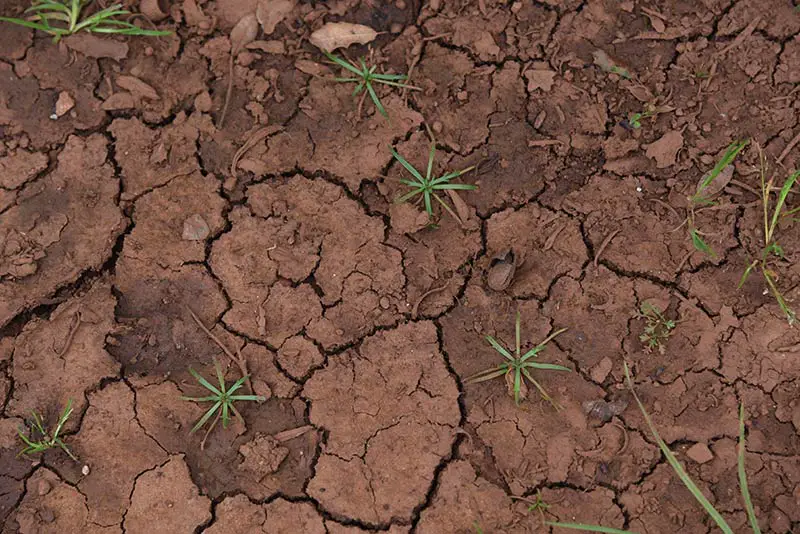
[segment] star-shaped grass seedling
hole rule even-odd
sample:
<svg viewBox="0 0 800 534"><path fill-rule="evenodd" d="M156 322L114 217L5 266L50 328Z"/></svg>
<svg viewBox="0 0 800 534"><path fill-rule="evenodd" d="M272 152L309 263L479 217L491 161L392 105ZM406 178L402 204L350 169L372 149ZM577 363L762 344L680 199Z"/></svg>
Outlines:
<svg viewBox="0 0 800 534"><path fill-rule="evenodd" d="M514 398L516 404L527 397L527 387L523 379L530 381L537 389L543 398L558 408L558 406L546 392L536 379L531 374L531 369L544 370L571 371L571 369L557 364L541 363L534 360L546 347L547 343L567 329L560 329L551 334L547 338L524 354L521 353L520 315L517 311L515 328L516 336L515 350L513 354L493 337L487 335L486 339L495 350L508 360L495 367L479 372L467 378L466 383L478 383L502 376L505 376L506 381L510 395Z"/></svg>
<svg viewBox="0 0 800 534"><path fill-rule="evenodd" d="M231 418L231 412L244 425L244 420L234 405L235 401L252 401L263 402L267 398L257 395L234 395L236 391L241 388L247 379L247 375L240 378L228 388L226 387L224 375L218 362L214 361L215 368L219 384L219 388L213 385L193 369L188 369L193 377L205 388L210 391L211 395L200 397L192 397L182 396L181 399L196 402L213 402L213 404L198 421L192 429L191 433L195 432L205 425L211 417L215 416L201 443L201 450L203 449L206 439L217 423L221 419L223 424L223 428L227 428Z"/></svg>
<svg viewBox="0 0 800 534"><path fill-rule="evenodd" d="M357 83L352 95L355 96L366 90L376 107L376 108L385 118L389 119L388 113L382 104L373 86L373 83L379 83L390 86L414 90L420 90L420 88L400 82L408 79L408 75L396 74L388 74L376 73L377 65L370 67L366 64L365 58L359 58L359 65L341 58L327 51L322 52L333 62L354 75L349 77L336 77L334 81L345 83L352 82ZM359 104L359 113L361 109L361 104Z"/></svg>
<svg viewBox="0 0 800 534"><path fill-rule="evenodd" d="M436 151L435 140L431 143L426 174L424 176L391 146L389 147L393 156L412 176L413 180L403 178L399 181L413 190L396 199L397 203L405 202L418 195L422 196L429 219L433 217L432 199L438 201L456 220L460 220L450 207L437 195L437 191L452 190L477 190L475 185L456 183L450 183L450 181L472 170L474 166L468 167L462 170L450 172L438 177L432 177L433 165Z"/></svg>

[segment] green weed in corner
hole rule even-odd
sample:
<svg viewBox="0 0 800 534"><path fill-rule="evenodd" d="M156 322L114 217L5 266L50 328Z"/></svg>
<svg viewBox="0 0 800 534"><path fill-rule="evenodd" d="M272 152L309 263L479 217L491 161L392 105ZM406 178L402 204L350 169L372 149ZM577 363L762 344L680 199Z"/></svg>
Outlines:
<svg viewBox="0 0 800 534"><path fill-rule="evenodd" d="M391 146L389 147L393 156L412 176L414 180L400 179L401 183L412 188L412 190L398 198L396 202L401 203L409 200L416 196L421 195L429 219L433 217L432 199L438 201L456 220L460 220L450 207L438 196L437 191L452 190L474 190L478 188L474 185L455 183L450 183L450 181L472 170L474 165L462 170L447 173L438 177L433 177L433 166L436 150L435 141L432 139L431 143L428 162L425 177Z"/></svg>
<svg viewBox="0 0 800 534"><path fill-rule="evenodd" d="M153 36L162 36L171 35L169 31L147 30L140 28L129 22L117 19L120 17L130 15L130 11L123 9L122 4L113 4L87 16L84 10L92 0L33 0L31 6L24 11L31 15L26 19L0 17L0 21L8 22L29 28L42 31L53 36L53 41L57 42L63 37L83 31L97 33L110 33L126 35Z"/></svg>
<svg viewBox="0 0 800 534"><path fill-rule="evenodd" d="M224 375L219 364L216 360L214 364L219 384L219 388L208 382L204 377L190 367L189 371L192 375L211 395L200 397L193 397L181 396L183 400L198 402L212 402L213 404L191 429L192 434L203 426L212 416L216 415L213 421L208 429L201 445L202 449L205 439L221 418L224 429L228 426L231 413L235 416L244 424L243 418L234 405L234 401L264 401L266 397L255 395L237 395L233 394L247 381L247 375L240 378L228 388L225 383Z"/></svg>
<svg viewBox="0 0 800 534"><path fill-rule="evenodd" d="M662 439L644 406L635 391L627 363L624 368L627 385L632 393L652 435L668 462L685 486L714 522L724 534L734 534L732 529L689 476L674 454ZM741 492L750 526L754 534L761 534L749 491L745 469L745 440L744 407L742 403L739 410L737 465L737 470ZM630 531L626 531L600 526L571 523L547 522L551 526L575 530L616 534L635 534Z"/></svg>
<svg viewBox="0 0 800 534"><path fill-rule="evenodd" d="M405 88L413 90L420 90L420 88L411 85L400 83L408 78L408 75L394 74L386 74L376 73L377 65L368 68L364 58L359 58L359 65L341 58L327 51L322 52L333 62L355 76L343 77L337 77L334 81L345 83L353 82L357 84L352 94L354 97L364 91L368 94L379 112L388 119L388 114L381 102L373 86L373 83L379 83L394 87Z"/></svg>
<svg viewBox="0 0 800 534"><path fill-rule="evenodd" d="M676 321L666 318L658 307L646 301L641 304L638 317L643 318L646 322L643 332L640 336L640 341L644 344L647 351L652 352L655 348L661 355L665 354L667 341L676 326Z"/></svg>
<svg viewBox="0 0 800 534"><path fill-rule="evenodd" d="M758 269L761 272L768 287L791 326L796 321L796 312L789 306L777 285L777 274L769 265L776 259L784 259L785 254L777 239L776 232L779 222L785 217L792 217L800 212L800 206L792 209L784 209L787 196L800 176L800 171L793 172L785 181L779 190L773 186L774 178L766 179L767 169L766 159L759 146L758 148L760 159L761 196L762 200L764 232L763 231L764 245L758 258L754 259L746 268L738 285L740 289L754 269ZM778 191L777 199L773 205L770 194L774 191Z"/></svg>
<svg viewBox="0 0 800 534"><path fill-rule="evenodd" d="M704 206L711 206L716 204L708 193L709 187L725 168L733 162L737 156L747 145L748 141L735 141L728 147L722 157L712 170L704 177L693 196L688 197L688 214L686 219L683 224L687 224L689 234L693 247L697 250L715 258L716 254L706 242L703 238L703 234L697 227L695 223L697 208Z"/></svg>
<svg viewBox="0 0 800 534"><path fill-rule="evenodd" d="M68 400L66 405L58 420L57 425L51 434L44 425L43 417L35 411L31 412L32 416L30 436L26 436L20 427L18 431L19 436L26 445L18 454L18 456L28 455L42 453L51 448L56 447L60 447L72 459L77 462L78 461L60 437L61 430L73 411L72 405L72 401Z"/></svg>
<svg viewBox="0 0 800 534"><path fill-rule="evenodd" d="M541 363L535 360L550 341L567 329L565 328L557 330L524 354L521 353L520 313L517 311L515 327L515 348L513 354L493 337L487 335L486 339L497 352L507 360L497 366L477 373L467 378L465 383L477 383L504 376L507 384L509 393L514 399L517 405L527 397L527 387L524 381L526 379L535 386L543 398L558 408L557 405L533 376L531 370L545 370L572 371L568 368L557 364Z"/></svg>

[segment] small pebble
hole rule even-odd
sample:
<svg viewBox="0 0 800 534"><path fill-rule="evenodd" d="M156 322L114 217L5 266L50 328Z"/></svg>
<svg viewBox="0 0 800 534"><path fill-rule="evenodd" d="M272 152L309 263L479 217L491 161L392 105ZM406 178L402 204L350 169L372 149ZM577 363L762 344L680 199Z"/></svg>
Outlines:
<svg viewBox="0 0 800 534"><path fill-rule="evenodd" d="M83 475L84 476L88 476L90 473L90 467L87 465L83 465L81 472Z"/></svg>
<svg viewBox="0 0 800 534"><path fill-rule="evenodd" d="M439 121L434 121L432 127L435 133L441 133L443 129L443 124Z"/></svg>
<svg viewBox="0 0 800 534"><path fill-rule="evenodd" d="M51 489L51 485L49 481L43 479L39 481L38 488L37 488L39 496L43 496L49 493Z"/></svg>
<svg viewBox="0 0 800 534"><path fill-rule="evenodd" d="M382 309L388 309L390 305L390 302L388 298L386 297L382 297L379 302Z"/></svg>
<svg viewBox="0 0 800 534"><path fill-rule="evenodd" d="M703 443L697 443L686 451L687 456L694 461L699 464L703 464L711 461L714 457L708 446Z"/></svg>

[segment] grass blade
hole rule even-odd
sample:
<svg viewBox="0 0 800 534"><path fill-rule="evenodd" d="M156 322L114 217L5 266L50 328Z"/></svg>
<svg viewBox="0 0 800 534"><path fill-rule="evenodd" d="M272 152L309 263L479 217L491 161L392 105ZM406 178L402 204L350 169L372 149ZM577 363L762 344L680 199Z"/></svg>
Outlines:
<svg viewBox="0 0 800 534"><path fill-rule="evenodd" d="M794 184L800 176L800 171L796 171L789 176L781 189L773 214L770 224L770 235L773 233L780 215L787 196L788 196L789 192Z"/></svg>
<svg viewBox="0 0 800 534"><path fill-rule="evenodd" d="M211 384L201 375L193 369L189 367L189 371L196 380L207 389L211 391L217 395L222 395L221 391Z"/></svg>
<svg viewBox="0 0 800 534"><path fill-rule="evenodd" d="M422 183L426 183L426 181L420 173L402 156L394 149L395 148L391 146L389 147L394 158L398 160L404 168Z"/></svg>
<svg viewBox="0 0 800 534"><path fill-rule="evenodd" d="M547 400L547 401L552 403L552 398L548 395L544 389L539 383L539 382L535 380L526 367L522 367L521 371L528 380L536 387L543 399Z"/></svg>
<svg viewBox="0 0 800 534"><path fill-rule="evenodd" d="M431 183L433 183L431 180L433 164L435 156L436 149L435 142L432 141L430 146L429 155L426 173L426 180Z"/></svg>
<svg viewBox="0 0 800 534"><path fill-rule="evenodd" d="M545 370L554 370L571 372L571 369L557 364L552 364L536 362L527 362L525 366Z"/></svg>
<svg viewBox="0 0 800 534"><path fill-rule="evenodd" d="M407 201L417 195L424 192L424 188L420 187L410 192L405 194L398 198L395 202L398 203L402 203Z"/></svg>
<svg viewBox="0 0 800 534"><path fill-rule="evenodd" d="M190 433L194 433L195 432L202 427L219 408L222 403L218 400L201 418L195 425L191 430Z"/></svg>
<svg viewBox="0 0 800 534"><path fill-rule="evenodd" d="M716 255L710 247L700 236L696 229L691 228L689 232L691 237L694 248L699 251L709 255L716 258Z"/></svg>
<svg viewBox="0 0 800 534"><path fill-rule="evenodd" d="M504 364L494 369L488 369L477 373L466 378L465 381L467 383L478 383L490 380L503 375L507 373L509 369L508 364Z"/></svg>
<svg viewBox="0 0 800 534"><path fill-rule="evenodd" d="M388 119L388 114L377 95L371 83L367 82L366 85L367 90L377 109L384 117Z"/></svg>
<svg viewBox="0 0 800 534"><path fill-rule="evenodd" d="M740 488L745 505L746 511L754 534L761 534L760 528L758 522L751 499L745 469L745 436L744 413L744 405L740 403L739 418L738 467L738 473Z"/></svg>
<svg viewBox="0 0 800 534"><path fill-rule="evenodd" d="M514 362L515 360L514 356L493 337L488 335L484 337L490 344L494 349L510 361Z"/></svg>
<svg viewBox="0 0 800 534"><path fill-rule="evenodd" d="M262 402L266 400L266 398L262 396L258 395L246 395L234 395L227 397L234 401L253 401Z"/></svg>
<svg viewBox="0 0 800 534"><path fill-rule="evenodd" d="M582 531L589 532L594 532L610 534L637 534L631 531L626 531L609 527L605 527L575 523L545 522L546 525L549 526Z"/></svg>
<svg viewBox="0 0 800 534"><path fill-rule="evenodd" d="M441 184L433 185L432 189L437 190L445 190L449 189L454 190L475 190L478 188L474 185L468 184L454 184L445 183Z"/></svg>
<svg viewBox="0 0 800 534"><path fill-rule="evenodd" d="M736 157L747 145L749 141L745 140L743 141L735 141L728 147L720 160L704 180L700 184L695 194L691 199L691 203L696 203L703 198L702 194L704 191L716 178Z"/></svg>
<svg viewBox="0 0 800 534"><path fill-rule="evenodd" d="M734 534L732 529L691 479L673 453L662 439L644 406L635 391L628 367L627 362L625 362L624 369L626 380L633 395L650 431L668 462L687 489L691 492L693 496L722 531L726 534Z"/></svg>
<svg viewBox="0 0 800 534"><path fill-rule="evenodd" d="M353 65L347 61L327 51L323 51L323 54L327 56L329 60L333 61L335 63L341 67L355 74L361 78L363 78L363 72Z"/></svg>
<svg viewBox="0 0 800 534"><path fill-rule="evenodd" d="M7 22L15 24L26 27L32 29L43 31L52 35L56 33L54 28L51 28L50 26L21 19L5 17L0 17L0 22Z"/></svg>

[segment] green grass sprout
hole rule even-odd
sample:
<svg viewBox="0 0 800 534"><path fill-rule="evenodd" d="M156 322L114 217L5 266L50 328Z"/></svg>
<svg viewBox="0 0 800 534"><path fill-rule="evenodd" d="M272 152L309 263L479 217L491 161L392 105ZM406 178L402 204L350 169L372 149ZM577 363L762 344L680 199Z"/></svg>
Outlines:
<svg viewBox="0 0 800 534"><path fill-rule="evenodd" d="M353 75L348 77L338 77L334 78L336 82L348 83L352 82L357 84L352 94L354 97L364 91L369 95L376 108L385 118L389 118L388 114L381 102L373 86L374 82L390 86L414 90L420 90L420 88L400 82L408 79L408 76L403 74L388 74L376 73L377 65L369 67L363 57L359 59L358 64L344 59L327 51L322 51L326 56L330 60Z"/></svg>
<svg viewBox="0 0 800 534"><path fill-rule="evenodd" d="M507 360L495 367L477 373L467 378L465 383L477 383L493 379L504 375L510 394L518 406L520 401L527 397L527 387L524 382L525 378L536 387L542 397L558 409L558 406L539 383L531 374L532 369L543 370L572 371L568 368L557 364L541 363L535 360L550 341L567 329L565 328L559 329L548 336L541 342L524 354L521 353L521 340L520 313L517 311L515 327L515 348L513 353L502 345L493 337L487 335L486 339L493 348Z"/></svg>
<svg viewBox="0 0 800 534"><path fill-rule="evenodd" d="M734 534L732 529L692 480L674 454L662 439L638 395L636 394L627 363L625 363L624 368L626 381L653 437L670 465L683 483L717 526L725 534ZM744 405L740 404L739 412L737 466L740 489L749 521L754 534L761 534L750 495L745 470L745 438ZM571 523L548 522L549 526L559 527L590 532L601 532L615 534L633 534L627 531L604 527Z"/></svg>
<svg viewBox="0 0 800 534"><path fill-rule="evenodd" d="M695 223L696 213L696 209L701 206L711 206L716 204L707 194L708 188L727 166L731 164L742 150L746 147L749 141L736 141L729 145L722 157L699 185L694 195L688 197L688 214L686 219L683 224L688 224L688 229L692 244L695 249L711 257L716 257L716 254L703 238Z"/></svg>
<svg viewBox="0 0 800 534"><path fill-rule="evenodd" d="M796 312L789 306L777 285L777 274L769 265L775 258L784 259L785 255L784 251L777 241L776 232L779 223L783 217L793 217L800 211L800 207L784 210L786 198L800 176L800 171L793 172L786 180L778 193L777 199L773 206L770 194L777 189L773 187L774 178L766 179L767 169L766 159L760 147L758 147L761 165L761 192L764 230L763 234L764 244L759 256L748 265L743 274L738 285L739 290L746 281L753 270L757 269L761 272L768 287L790 325L796 321Z"/></svg>
<svg viewBox="0 0 800 534"><path fill-rule="evenodd" d="M200 397L181 396L183 400L198 402L212 402L213 404L197 422L191 430L191 434L200 429L212 416L216 415L208 429L201 445L202 450L206 438L220 419L222 420L223 428L227 428L230 421L231 413L235 416L244 424L244 420L233 403L237 401L254 401L261 402L266 400L264 396L254 395L237 395L233 394L247 381L247 375L240 378L228 388L225 383L225 379L220 364L215 360L214 362L219 388L208 382L204 377L191 368L189 370L193 377L205 388L210 391L211 395Z"/></svg>
<svg viewBox="0 0 800 534"><path fill-rule="evenodd" d="M672 332L676 326L676 321L666 318L657 306L646 301L641 304L638 317L645 319L646 323L643 332L638 339L645 345L646 352L652 352L655 348L662 356L666 351L666 344Z"/></svg>
<svg viewBox="0 0 800 534"><path fill-rule="evenodd" d="M433 217L432 199L438 201L456 220L460 220L450 207L438 196L437 191L452 190L477 190L476 186L467 184L455 183L450 183L450 181L474 169L474 165L458 171L450 172L438 177L433 177L433 166L436 150L435 141L431 141L429 156L425 177L391 146L389 147L393 156L412 176L414 180L400 179L401 183L413 189L397 199L397 203L405 202L418 195L422 196L429 219Z"/></svg>
<svg viewBox="0 0 800 534"><path fill-rule="evenodd" d="M8 22L29 28L41 31L53 36L54 42L58 42L63 37L83 31L97 33L110 33L126 35L151 36L162 36L171 35L170 31L148 30L140 28L129 22L120 20L116 17L131 15L130 11L122 8L122 4L114 4L87 16L82 10L93 0L33 0L32 5L24 11L31 15L26 19L0 17L0 21Z"/></svg>
<svg viewBox="0 0 800 534"><path fill-rule="evenodd" d="M61 430L73 411L72 405L72 401L68 400L54 430L51 434L44 425L43 416L32 410L32 420L30 437L26 436L23 432L21 428L17 429L19 436L26 445L18 454L18 456L26 456L44 452L49 449L55 447L60 447L73 460L77 462L78 460L69 449L60 437Z"/></svg>

